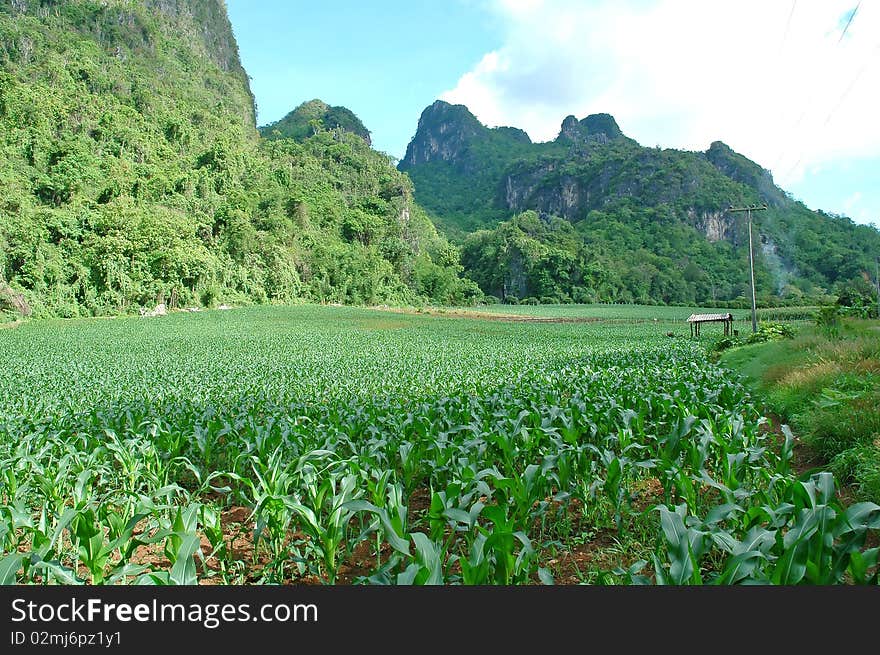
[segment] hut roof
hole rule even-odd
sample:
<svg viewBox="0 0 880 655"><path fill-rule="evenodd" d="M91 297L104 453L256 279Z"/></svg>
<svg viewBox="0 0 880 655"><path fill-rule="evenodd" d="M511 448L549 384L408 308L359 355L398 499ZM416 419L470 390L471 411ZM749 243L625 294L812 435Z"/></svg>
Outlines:
<svg viewBox="0 0 880 655"><path fill-rule="evenodd" d="M699 322L722 321L732 320L732 314L729 313L725 314L692 314L687 320L687 322Z"/></svg>

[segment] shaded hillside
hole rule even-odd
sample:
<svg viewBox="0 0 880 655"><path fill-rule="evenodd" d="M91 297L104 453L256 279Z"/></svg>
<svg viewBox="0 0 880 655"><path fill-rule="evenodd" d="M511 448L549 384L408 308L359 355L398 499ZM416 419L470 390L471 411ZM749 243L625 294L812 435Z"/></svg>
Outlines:
<svg viewBox="0 0 880 655"><path fill-rule="evenodd" d="M464 106L437 101L422 113L417 131L398 167L414 181L416 199L447 232L463 244L468 273L488 293L505 297L540 296L608 301L709 302L742 299L748 294L746 217L725 211L732 205L766 203L769 210L754 214L758 293L766 303L799 301L833 292L836 286L869 273L880 244L878 230L811 210L790 198L774 184L769 172L717 141L705 153L643 147L623 133L613 117L607 114L565 118L554 142L532 143L520 129L484 127ZM540 245L517 245L510 257L511 237L521 223L503 223L526 211L535 211L544 223L539 228L529 219L524 234ZM561 230L572 233L562 269L537 264L542 257L561 252L554 244ZM609 280L591 283L587 270L592 266L608 270ZM564 220L567 226L550 220L554 217Z"/></svg>
<svg viewBox="0 0 880 655"><path fill-rule="evenodd" d="M321 130L330 130L339 128L347 132L353 133L365 140L367 144L371 145L370 133L357 116L350 110L344 107L337 106L331 107L319 99L315 99L302 104L278 121L269 124L259 128L261 135L267 138L291 138L295 140L302 141Z"/></svg>
<svg viewBox="0 0 880 655"><path fill-rule="evenodd" d="M429 297L435 301L462 300L474 287L458 278L457 251L444 241L412 199L410 181L362 139L340 130L320 130L302 142L261 140L254 123L254 104L222 0L16 0L0 4L0 283L28 303L37 315L107 314L151 305L161 298L183 305L229 302L296 301L376 302Z"/></svg>

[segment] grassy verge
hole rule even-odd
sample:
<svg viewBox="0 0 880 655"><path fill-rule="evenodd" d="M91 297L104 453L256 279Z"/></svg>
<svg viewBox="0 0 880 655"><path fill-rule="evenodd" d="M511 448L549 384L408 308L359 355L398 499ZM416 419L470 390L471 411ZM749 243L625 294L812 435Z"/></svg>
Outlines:
<svg viewBox="0 0 880 655"><path fill-rule="evenodd" d="M720 358L722 364L741 373L753 389L762 397L768 409L784 418L818 456L826 462L839 480L852 486L854 494L860 499L880 502L880 325L875 321L846 320L835 334L814 326L802 328L793 339L742 346L725 351Z"/></svg>

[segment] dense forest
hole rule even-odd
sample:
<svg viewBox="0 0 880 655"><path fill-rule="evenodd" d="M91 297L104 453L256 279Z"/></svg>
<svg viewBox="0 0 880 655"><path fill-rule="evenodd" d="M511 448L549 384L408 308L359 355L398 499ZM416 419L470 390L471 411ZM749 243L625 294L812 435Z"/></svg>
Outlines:
<svg viewBox="0 0 880 655"><path fill-rule="evenodd" d="M534 144L522 129L484 126L464 107L438 101L423 112L417 132L397 168L390 157L371 148L369 130L351 110L315 99L301 104L278 122L256 128L254 100L222 0L11 0L0 7L0 315L72 316L129 313L163 302L178 307L290 302L471 304L478 301L692 303L745 305L749 289L746 221L725 211L731 204L765 203L768 210L755 214L757 290L761 305L815 303L838 297L862 299L870 296L874 257L880 250L880 232L842 217L811 211L778 188L766 170L717 141L705 153L643 147L625 135L610 114L564 118L557 140Z"/></svg>
<svg viewBox="0 0 880 655"><path fill-rule="evenodd" d="M222 0L15 0L0 5L0 311L29 311L36 315L78 316L129 312L164 301L181 306L244 303L311 301L349 303L406 302L467 303L480 294L474 283L461 277L458 250L442 237L412 198L411 181L357 134L318 122L306 138L261 139L255 124L254 103Z"/></svg>
<svg viewBox="0 0 880 655"><path fill-rule="evenodd" d="M354 112L344 106L330 106L319 99L313 99L300 105L281 119L259 128L261 135L268 139L289 138L299 141L303 141L321 131L340 128L344 131L358 135L371 145L370 132Z"/></svg>
<svg viewBox="0 0 880 655"><path fill-rule="evenodd" d="M746 305L750 290L748 259L748 222L745 215L726 211L733 205L766 205L766 210L753 213L756 287L760 303L766 305L822 302L846 292L870 296L875 258L880 251L880 232L871 226L857 225L848 218L812 211L775 185L769 172L717 140L704 153L644 147L624 135L612 116L598 113L585 118L565 117L555 141L534 144L524 131L509 127L487 128L466 107L438 101L424 110L416 133L398 167L413 179L416 199L436 223L461 245L466 272L484 291L505 301L687 303Z"/></svg>

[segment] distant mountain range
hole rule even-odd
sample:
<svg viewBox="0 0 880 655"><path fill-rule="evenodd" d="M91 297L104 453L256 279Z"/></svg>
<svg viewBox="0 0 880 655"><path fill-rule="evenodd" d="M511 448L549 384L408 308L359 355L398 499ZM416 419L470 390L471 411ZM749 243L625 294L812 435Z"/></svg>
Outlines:
<svg viewBox="0 0 880 655"><path fill-rule="evenodd" d="M763 303L816 301L846 282L864 280L880 248L880 231L843 218L811 211L776 187L768 172L718 141L702 153L643 147L626 136L610 114L565 118L555 141L535 144L520 128L483 126L466 107L438 101L422 112L417 131L398 167L370 146L370 133L353 111L316 99L301 104L281 120L257 129L254 102L223 0L17 0L0 4L0 315L71 316L123 313L164 300L171 305L313 301L319 302L468 304L487 294L509 302L742 302L748 292L746 219L725 210L732 204L766 202L768 209L755 216L758 292Z"/></svg>
<svg viewBox="0 0 880 655"><path fill-rule="evenodd" d="M704 153L644 147L625 135L611 114L594 114L581 119L565 116L555 141L534 144L523 130L511 127L486 128L465 106L437 101L422 112L416 132L397 168L413 178L416 198L438 225L463 246L465 268L487 293L498 295L577 297L610 300L714 301L735 299L746 294L746 216L726 211L731 205L767 204L768 210L754 213L759 290L765 298L817 296L869 270L880 247L880 233L872 227L856 225L848 219L810 210L775 185L769 172L717 140ZM524 230L508 223L516 214L532 211L540 220ZM554 253L569 263L554 271L539 263ZM590 266L602 268L611 277L600 283L585 273Z"/></svg>

